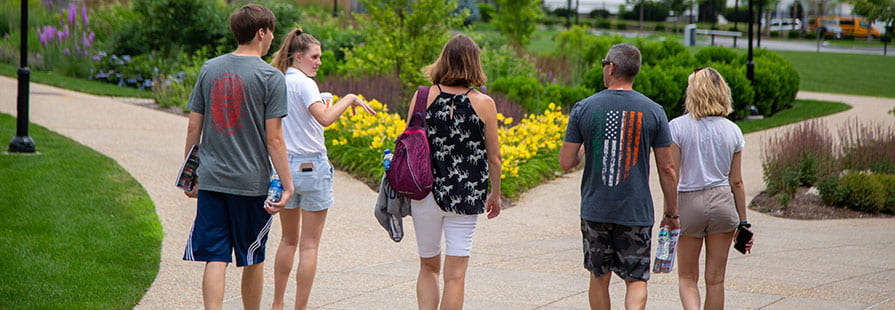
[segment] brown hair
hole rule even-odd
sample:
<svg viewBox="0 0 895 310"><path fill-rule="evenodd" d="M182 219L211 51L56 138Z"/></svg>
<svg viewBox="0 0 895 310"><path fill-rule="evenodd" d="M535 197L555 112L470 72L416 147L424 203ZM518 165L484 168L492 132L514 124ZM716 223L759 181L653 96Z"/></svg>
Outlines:
<svg viewBox="0 0 895 310"><path fill-rule="evenodd" d="M457 34L446 43L439 57L436 62L425 67L423 71L431 83L449 86L479 87L487 81L487 77L483 71L480 59L480 50L476 43L468 36L461 34Z"/></svg>
<svg viewBox="0 0 895 310"><path fill-rule="evenodd" d="M229 18L229 26L235 37L239 45L244 45L249 43L254 39L256 32L260 29L264 29L270 31L275 31L276 18L273 12L269 9L263 6L255 4L248 4L233 12Z"/></svg>
<svg viewBox="0 0 895 310"><path fill-rule="evenodd" d="M712 68L706 68L698 69L688 77L688 86L686 92L685 107L694 119L698 119L710 116L728 116L732 111L732 101L730 89L729 87L719 72Z"/></svg>
<svg viewBox="0 0 895 310"><path fill-rule="evenodd" d="M300 27L297 27L290 32L284 39L282 44L277 52L275 52L273 56L272 65L284 73L285 73L288 68L292 66L295 61L294 55L297 53L304 53L308 51L312 45L321 45L319 41L310 34L304 33Z"/></svg>

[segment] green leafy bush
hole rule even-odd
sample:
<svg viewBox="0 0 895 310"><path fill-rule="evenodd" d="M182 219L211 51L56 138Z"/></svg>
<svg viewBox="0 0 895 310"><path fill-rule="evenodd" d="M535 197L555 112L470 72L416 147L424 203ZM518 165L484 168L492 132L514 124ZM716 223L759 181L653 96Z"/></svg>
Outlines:
<svg viewBox="0 0 895 310"><path fill-rule="evenodd" d="M781 110L791 107L797 94L800 81L798 73L793 67L791 63L771 51L759 49L754 51L753 60L755 64L754 69L754 82L753 89L755 93L754 103L763 115L771 115ZM745 54L742 59L742 63L745 63ZM743 73L747 69L743 66Z"/></svg>
<svg viewBox="0 0 895 310"><path fill-rule="evenodd" d="M219 1L207 0L132 0L128 7L112 8L115 12L103 16L114 19L103 22L110 26L106 42L110 44L108 53L120 55L137 55L153 51L159 51L164 54L191 53L205 46L225 45L231 37L227 24L230 8ZM130 8L134 12L127 12Z"/></svg>
<svg viewBox="0 0 895 310"><path fill-rule="evenodd" d="M748 107L752 104L755 97L753 89L750 82L746 77L744 72L739 69L740 66L736 66L731 64L717 63L713 63L708 65L714 68L720 73L727 83L731 92L733 112L728 117L735 120L743 119L749 115Z"/></svg>
<svg viewBox="0 0 895 310"><path fill-rule="evenodd" d="M490 4L486 3L480 3L479 6L479 12L481 16L481 21L486 23L491 21L491 19L495 16L496 12L496 8Z"/></svg>
<svg viewBox="0 0 895 310"><path fill-rule="evenodd" d="M574 87L572 86L565 86L558 84L549 84L544 91L543 102L553 102L568 111L577 102L594 94L594 90L581 86Z"/></svg>
<svg viewBox="0 0 895 310"><path fill-rule="evenodd" d="M491 48L484 48L480 54L483 68L489 81L488 84L496 80L504 77L519 76L535 78L537 72L533 62L518 56L513 49L508 46Z"/></svg>
<svg viewBox="0 0 895 310"><path fill-rule="evenodd" d="M801 35L801 31L799 30L789 30L787 36L790 39L796 39L800 37Z"/></svg>
<svg viewBox="0 0 895 310"><path fill-rule="evenodd" d="M540 81L535 78L523 76L508 76L496 79L493 82L489 83L488 90L491 91L503 93L509 98L519 103L530 113L540 113L547 105L540 100L544 89Z"/></svg>
<svg viewBox="0 0 895 310"><path fill-rule="evenodd" d="M860 122L856 119L851 119L838 131L840 135L840 161L843 168L861 171L868 170L877 173L895 174L895 138L895 128L878 124Z"/></svg>
<svg viewBox="0 0 895 310"><path fill-rule="evenodd" d="M895 213L895 200L890 193L895 192L895 175L889 174L873 174L849 172L838 178L832 177L824 180L818 187L822 198L826 202L838 206L865 212L877 213L882 212Z"/></svg>
<svg viewBox="0 0 895 310"><path fill-rule="evenodd" d="M611 25L611 21L605 18L598 18L594 21L593 25L595 28L606 29L611 29L612 23Z"/></svg>
<svg viewBox="0 0 895 310"><path fill-rule="evenodd" d="M642 38L637 38L632 42L641 52L643 65L672 64L686 65L691 63L692 56L682 43L677 40L649 40Z"/></svg>
<svg viewBox="0 0 895 310"><path fill-rule="evenodd" d="M644 66L641 70L634 82L633 88L662 106L665 110L666 115L670 119L678 116L682 114L684 109L683 104L684 97L687 85L687 78L692 71L692 69L681 67Z"/></svg>
<svg viewBox="0 0 895 310"><path fill-rule="evenodd" d="M716 46L711 46L702 49L693 55L698 64L702 65L712 63L717 63L732 64L738 61L740 58L736 51L731 48Z"/></svg>
<svg viewBox="0 0 895 310"><path fill-rule="evenodd" d="M582 82L583 86L594 90L598 92L606 88L603 79L603 69L600 63L593 66L584 74Z"/></svg>
<svg viewBox="0 0 895 310"><path fill-rule="evenodd" d="M626 12L623 14L623 18L629 20L640 20L641 5L643 8L643 20L648 21L664 21L669 15L669 8L661 2L655 1L644 1L642 2L638 2L631 11Z"/></svg>

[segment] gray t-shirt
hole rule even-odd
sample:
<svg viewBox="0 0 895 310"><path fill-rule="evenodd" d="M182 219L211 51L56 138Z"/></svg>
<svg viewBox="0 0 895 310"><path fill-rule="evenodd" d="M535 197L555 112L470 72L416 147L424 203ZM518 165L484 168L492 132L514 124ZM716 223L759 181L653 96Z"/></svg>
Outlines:
<svg viewBox="0 0 895 310"><path fill-rule="evenodd" d="M586 154L581 190L581 217L588 221L636 226L649 226L654 224L653 205L649 187L649 161L650 147L665 147L672 144L666 115L662 107L637 91L604 90L575 104L570 114L564 141L572 143L583 143Z"/></svg>
<svg viewBox="0 0 895 310"><path fill-rule="evenodd" d="M198 170L199 189L243 196L266 196L271 173L268 150L266 146L265 119L284 117L287 113L285 80L282 73L258 57L226 54L207 61L203 66L189 101L190 110L204 115L199 155L201 164Z"/></svg>

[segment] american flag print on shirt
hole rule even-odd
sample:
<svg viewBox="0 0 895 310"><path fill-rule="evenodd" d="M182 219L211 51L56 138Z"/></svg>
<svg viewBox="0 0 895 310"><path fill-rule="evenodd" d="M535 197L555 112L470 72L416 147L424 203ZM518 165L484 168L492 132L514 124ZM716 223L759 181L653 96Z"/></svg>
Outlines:
<svg viewBox="0 0 895 310"><path fill-rule="evenodd" d="M637 164L641 140L641 130L643 122L643 113L635 111L595 111L592 116L591 147L597 156L593 156L596 171L600 171L603 184L609 187L615 187L628 178L632 167Z"/></svg>

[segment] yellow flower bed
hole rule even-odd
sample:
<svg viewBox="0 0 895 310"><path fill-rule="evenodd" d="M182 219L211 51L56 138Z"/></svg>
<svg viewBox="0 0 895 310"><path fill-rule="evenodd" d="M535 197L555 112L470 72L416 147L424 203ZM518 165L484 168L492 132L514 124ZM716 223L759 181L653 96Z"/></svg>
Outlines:
<svg viewBox="0 0 895 310"><path fill-rule="evenodd" d="M332 125L326 128L326 143L332 159L340 166L351 167L366 167L375 171L349 171L375 182L381 173L381 159L383 150L394 148L393 142L406 126L406 120L396 113L389 113L385 104L374 99L369 101L364 99L378 114L371 115L358 108L356 115L345 115ZM500 126L498 133L501 142L502 170L502 180L512 179L519 175L520 168L530 159L539 154L555 152L561 145L568 118L562 112L560 107L552 103L546 111L540 114L530 114L513 126L508 126L513 122L513 118L507 118L500 114L497 116Z"/></svg>

